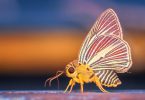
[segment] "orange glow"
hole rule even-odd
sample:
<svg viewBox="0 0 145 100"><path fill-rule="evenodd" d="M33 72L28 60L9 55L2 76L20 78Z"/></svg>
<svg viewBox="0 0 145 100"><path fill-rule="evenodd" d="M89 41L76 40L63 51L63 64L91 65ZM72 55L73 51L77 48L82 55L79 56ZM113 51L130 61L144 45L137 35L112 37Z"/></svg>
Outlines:
<svg viewBox="0 0 145 100"><path fill-rule="evenodd" d="M39 34L34 35L34 34L23 36L25 35L5 36L0 36L0 64L3 66L0 66L2 68L0 68L2 72L3 73L7 72L12 73L18 72L25 71L29 73L35 73L34 70L35 70L37 74L37 71L43 70L48 71L56 68L57 67L59 69L66 66L64 65L66 64L72 60L77 58L77 54L79 51L80 46L82 42L82 36L77 35L69 34L68 35L66 31L64 32L60 32L63 34L57 34L58 32L52 33L54 32L52 32L48 34L42 33L44 35L37 35Z"/></svg>
<svg viewBox="0 0 145 100"><path fill-rule="evenodd" d="M42 74L49 72L50 70L63 69L67 63L77 58L78 53L84 38L86 34L79 31L65 30L57 31L41 32L41 36L39 31L37 35L37 33L34 35L31 31L31 35L18 35L18 34L11 36L10 35L0 36L0 73L17 73L22 74L29 73ZM145 64L144 58L145 59L144 53L145 49L145 35L137 35L130 33L129 34L124 36L126 41L128 41L129 45L131 46L133 57L133 64L137 65L141 64ZM145 68L133 68L133 70L137 70L140 71L144 69L145 71Z"/></svg>

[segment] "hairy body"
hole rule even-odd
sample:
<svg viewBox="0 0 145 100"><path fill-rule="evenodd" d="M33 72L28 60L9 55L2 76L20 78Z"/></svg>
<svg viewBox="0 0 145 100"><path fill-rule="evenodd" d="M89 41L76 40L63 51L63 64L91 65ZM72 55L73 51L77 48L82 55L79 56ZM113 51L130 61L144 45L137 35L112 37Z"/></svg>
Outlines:
<svg viewBox="0 0 145 100"><path fill-rule="evenodd" d="M80 85L80 89L82 93L83 91L83 87L84 83L94 82L99 88L102 92L109 92L105 90L102 86L99 80L99 79L95 74L91 67L88 66L90 65L84 64L86 65L78 63L77 62L79 61L75 60L73 61L66 66L66 75L72 79L70 80L68 85L65 91L66 92L69 88L70 87L69 93L70 91L71 93L73 86L76 84L74 83L79 83Z"/></svg>

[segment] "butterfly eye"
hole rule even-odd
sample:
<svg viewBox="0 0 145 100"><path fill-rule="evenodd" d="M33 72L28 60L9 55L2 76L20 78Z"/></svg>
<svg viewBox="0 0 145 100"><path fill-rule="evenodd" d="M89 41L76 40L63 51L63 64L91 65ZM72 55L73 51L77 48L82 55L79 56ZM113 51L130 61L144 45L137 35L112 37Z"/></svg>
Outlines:
<svg viewBox="0 0 145 100"><path fill-rule="evenodd" d="M80 66L81 64L79 61L78 65Z"/></svg>
<svg viewBox="0 0 145 100"><path fill-rule="evenodd" d="M68 70L68 71L70 74L74 73L75 70L74 67L70 67Z"/></svg>

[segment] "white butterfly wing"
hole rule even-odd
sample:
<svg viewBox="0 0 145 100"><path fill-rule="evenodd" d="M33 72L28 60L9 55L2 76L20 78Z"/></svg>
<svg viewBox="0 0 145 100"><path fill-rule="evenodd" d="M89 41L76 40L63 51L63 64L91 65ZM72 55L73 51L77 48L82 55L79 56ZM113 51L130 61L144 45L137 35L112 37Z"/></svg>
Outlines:
<svg viewBox="0 0 145 100"><path fill-rule="evenodd" d="M80 51L79 58L79 62L84 64L86 63L91 66L94 70L107 69L113 69L117 71L118 72L126 72L130 67L132 63L129 46L123 39L122 29L121 28L120 23L116 14L112 9L108 9L103 13L101 15L92 28L88 34L84 42Z"/></svg>
<svg viewBox="0 0 145 100"><path fill-rule="evenodd" d="M85 41L84 41L81 49L79 55L79 62L84 63L85 63L85 55L87 51L86 51L88 47L89 43L90 45L94 39L102 35L113 35L122 39L123 37L121 26L117 16L115 12L111 9L106 9L108 10L104 11L95 23L91 29L86 37Z"/></svg>

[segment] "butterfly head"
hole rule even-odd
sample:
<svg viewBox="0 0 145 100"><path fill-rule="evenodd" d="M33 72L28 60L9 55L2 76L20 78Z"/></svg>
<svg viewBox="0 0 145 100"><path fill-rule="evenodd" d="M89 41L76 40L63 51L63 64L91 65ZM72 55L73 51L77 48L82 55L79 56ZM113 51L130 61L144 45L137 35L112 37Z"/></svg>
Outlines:
<svg viewBox="0 0 145 100"><path fill-rule="evenodd" d="M66 76L71 77L72 78L77 76L77 69L76 71L77 64L74 62L70 62L72 63L67 64L65 70Z"/></svg>

